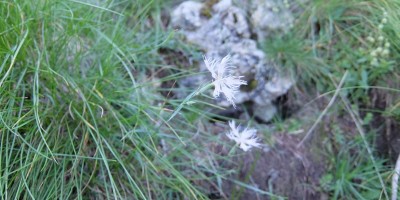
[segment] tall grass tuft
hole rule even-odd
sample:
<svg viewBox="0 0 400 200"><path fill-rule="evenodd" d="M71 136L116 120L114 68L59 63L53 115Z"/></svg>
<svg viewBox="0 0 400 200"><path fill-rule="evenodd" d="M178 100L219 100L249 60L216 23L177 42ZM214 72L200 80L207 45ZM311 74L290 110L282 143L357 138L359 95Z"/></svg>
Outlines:
<svg viewBox="0 0 400 200"><path fill-rule="evenodd" d="M4 199L182 199L204 199L206 195L192 184L192 180L209 179L203 172L194 170L188 165L183 165L182 162L194 162L194 157L185 151L183 139L190 134L194 127L186 125L182 129L177 125L172 125L163 120L167 111L161 106L167 102L155 89L144 74L144 70L157 66L158 59L156 50L171 34L160 31L159 23L161 19L160 12L162 0L114 1L85 1L75 0L37 1L11 0L0 2L0 116L0 193ZM160 144L176 143L174 150L167 153L163 151ZM186 166L194 172L188 175L181 166Z"/></svg>

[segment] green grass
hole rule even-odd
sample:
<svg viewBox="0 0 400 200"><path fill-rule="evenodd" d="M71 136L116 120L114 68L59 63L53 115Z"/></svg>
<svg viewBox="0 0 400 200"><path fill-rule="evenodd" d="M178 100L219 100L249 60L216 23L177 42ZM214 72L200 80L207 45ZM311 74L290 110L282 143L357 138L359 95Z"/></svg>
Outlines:
<svg viewBox="0 0 400 200"><path fill-rule="evenodd" d="M325 156L330 158L326 173L320 180L321 188L324 192L328 193L331 199L385 199L383 188L374 169L376 163L378 167L378 171L388 186L390 182L390 168L384 164L388 160L376 157L375 163L368 157L368 153L365 148L362 138L358 136L352 137L346 132L339 127L340 125L333 124L331 125L335 132L330 142L326 142ZM369 143L373 137L374 139L374 134L370 132L368 139ZM386 187L387 189L391 187Z"/></svg>
<svg viewBox="0 0 400 200"><path fill-rule="evenodd" d="M334 1L312 0L300 6L304 11L298 18L292 31L267 38L261 45L266 53L286 71L290 72L297 81L297 87L308 96L311 88L315 88L314 93L330 91L330 97L344 74L348 74L341 92L342 101L337 101L331 112L347 114L354 113L361 115L366 114L380 116L386 111L387 120L396 120L398 116L398 90L395 86L399 84L399 30L400 26L396 23L400 16L397 11L400 6L399 1L332 0ZM374 148L372 140L367 141L360 130L354 130L364 137L364 143L359 141L357 146L348 147L341 142L339 151L328 155L332 160L326 176L321 179L322 183L329 178L327 191L332 199L386 199L383 188L390 189L390 183L388 174L394 168L388 168L388 162L384 166L382 159L389 159L378 157L376 153L367 151L369 144ZM373 109L372 90L379 90L383 97L394 100L387 103L388 108L384 110ZM379 173L383 176L385 185L380 184ZM348 133L334 131L336 135L347 135ZM362 126L366 128L370 127L371 120ZM375 132L371 135L377 137L378 133ZM354 119L353 125L359 123ZM335 121L331 123L341 123L341 121ZM387 50L386 55L382 50ZM322 94L319 98L326 97ZM333 145L338 145L336 140ZM353 137L346 140L354 140Z"/></svg>
<svg viewBox="0 0 400 200"><path fill-rule="evenodd" d="M345 87L357 86L364 87L381 85L387 86L379 80L384 76L393 73L398 73L395 61L399 59L398 50L399 41L396 32L399 26L394 23L398 17L394 10L399 6L397 1L371 1L353 0L349 1L337 0L327 2L322 0L314 0L301 6L305 11L298 17L294 29L285 35L278 35L267 39L262 45L270 57L296 76L295 78L312 86L316 85L319 91L333 90L336 86L331 83L332 78L338 82L346 70L350 72ZM371 52L379 47L384 48L386 41L390 44L388 56L378 56L378 62L373 64L374 56L371 56ZM353 91L354 99L362 98L366 93L364 89ZM379 26L385 17L387 21L380 30ZM368 42L368 37L374 37L375 43ZM382 41L377 40L381 35ZM383 13L387 11L387 17Z"/></svg>
<svg viewBox="0 0 400 200"><path fill-rule="evenodd" d="M143 71L158 67L159 60L156 49L171 36L170 32L163 32L159 26L162 1L132 1L131 3L114 1L105 3L77 1L15 1L0 1L1 22L0 37L0 53L2 60L0 67L0 135L1 139L0 168L0 192L3 199L85 199L89 198L126 199L206 199L205 193L193 185L193 181L212 179L190 165L195 159L184 147L184 142L196 127L176 123L172 125L162 120L169 115L163 107L158 106L157 101L164 105L166 100L156 92ZM177 149L166 152L160 148L161 141ZM153 18L153 25L149 24L148 18ZM193 173L188 175L185 170Z"/></svg>
<svg viewBox="0 0 400 200"><path fill-rule="evenodd" d="M220 134L213 134L207 129L209 120L217 116L205 113L212 105L205 96L195 96L189 103L182 99L170 99L163 96L159 92L175 92L174 88L156 88L160 83L169 82L175 83L178 79L198 73L196 67L187 66L197 63L177 63L173 65L163 57L160 48L179 51L191 59L201 61L201 52L175 35L173 30L163 27L163 9L171 10L172 1L155 0L117 1L7 0L0 2L0 120L0 193L2 199L207 199L211 189L205 186L212 185L216 191L222 191L224 181L230 181L236 184L235 193L242 194L244 189L264 195L275 196L246 183L251 174L246 174L246 180L230 180L229 175L237 171L221 166L218 162L230 163L235 155L218 155L207 144L225 145ZM334 0L327 3L323 0L313 0L301 6L304 11L295 23L294 29L285 35L277 34L273 35L260 44L269 57L295 76L300 88L316 88L320 92L332 91L347 70L349 75L342 92L357 109L370 103L367 89L371 87L394 89L387 87L387 79L395 81L399 74L400 16L397 12L400 4L393 0L384 1ZM377 157L375 163L371 161L363 142L357 141L356 145L338 142L342 149L336 154L329 152L332 157L323 190L334 198L376 196L382 189L374 169L386 176L389 171ZM389 55L379 57L376 65L370 52L384 46L386 42L390 43ZM384 113L399 119L399 107L397 102ZM383 8L387 13L387 23L379 29L383 16ZM167 74L157 78L159 71L164 70ZM302 126L293 121L294 130ZM377 41L369 42L367 37L372 37ZM350 154L350 150L359 153ZM378 42L380 36L385 38Z"/></svg>

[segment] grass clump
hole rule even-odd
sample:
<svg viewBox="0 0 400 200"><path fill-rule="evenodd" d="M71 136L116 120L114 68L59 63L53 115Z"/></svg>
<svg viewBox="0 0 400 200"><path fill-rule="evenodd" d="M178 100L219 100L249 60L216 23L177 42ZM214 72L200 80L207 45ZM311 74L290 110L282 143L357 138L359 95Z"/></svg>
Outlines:
<svg viewBox="0 0 400 200"><path fill-rule="evenodd" d="M364 147L362 138L358 136L354 136L350 137L345 135L347 134L337 125L332 125L336 132L334 134L330 139L332 141L326 143L327 144L325 151L327 155L331 160L327 170L324 176L320 178L321 189L329 195L332 199L344 199L348 198L353 199L384 199L383 187L380 183L377 175L374 169L374 164L368 156L368 153ZM386 160L377 157L375 161L378 167L379 172L386 182L389 183L390 174L389 167L384 164ZM368 140L374 137L370 132Z"/></svg>
<svg viewBox="0 0 400 200"><path fill-rule="evenodd" d="M179 123L173 126L163 121L167 111L161 107L166 100L158 94L143 74L143 71L157 66L157 48L171 35L161 32L159 26L162 1L103 2L91 1L0 1L0 17L5 20L0 21L0 54L2 59L0 67L0 192L5 199L85 199L89 198L126 199L201 199L206 198L205 194L193 185L192 181L211 179L201 171L197 171L183 162L195 162L194 157L184 150L184 139L195 128L185 125L179 131ZM175 149L167 153L162 150L161 143L167 145L173 142ZM149 24L148 18L152 18L154 24Z"/></svg>
<svg viewBox="0 0 400 200"><path fill-rule="evenodd" d="M371 118L361 126L357 127L359 134L363 136L362 129L372 130L371 139L367 141L374 148L379 148L377 140L383 136L385 128L389 134L392 128L397 126L396 113L398 107L399 61L399 40L398 31L400 26L394 22L400 18L397 11L400 5L397 1L333 0L335 1L312 0L302 4L300 8L304 11L298 18L293 29L286 34L268 38L262 45L264 49L271 58L283 66L294 75L298 82L297 86L305 93L314 86L316 93L330 91L340 90L341 101L337 102L339 106L330 109L337 113L347 113L358 118ZM389 161L382 161L378 155L383 156L382 152L369 151L367 145L352 145L335 142L332 144L340 146L338 151L328 156L332 158L327 175L321 179L321 187L334 199L369 199L388 198L387 194L383 194L384 188L390 188ZM347 75L343 88L338 88L339 81L343 78L345 73ZM388 127L373 120L383 118L389 123ZM353 119L352 126L360 124L359 120ZM380 175L384 178L384 185L377 179ZM336 135L348 135L348 132L337 132ZM371 154L370 159L365 155ZM329 114L329 118L335 114ZM388 139L395 136L390 135Z"/></svg>
<svg viewBox="0 0 400 200"><path fill-rule="evenodd" d="M346 70L349 74L344 87L352 87L357 86L361 88L351 90L353 100L359 100L365 97L369 86L383 85L382 77L391 73L398 73L395 62L399 59L397 52L398 41L394 31L397 25L392 23L396 18L395 9L398 3L394 1L376 2L357 0L346 1L338 0L328 2L317 0L312 0L300 6L305 10L298 19L292 31L285 35L269 38L265 43L264 48L271 58L284 66L298 77L294 77L311 85L316 85L319 91L334 90L335 86L332 82L332 77L337 83L341 78Z"/></svg>
<svg viewBox="0 0 400 200"><path fill-rule="evenodd" d="M242 197L244 189L256 193L276 197L271 193L249 184L254 165L246 177L245 183L229 178L234 171L227 168L234 162L233 149L227 153L215 153L216 146L222 144L220 130L208 129L205 120L230 119L213 114L206 114L212 104L202 100L210 97L206 95L195 99L177 97L175 92L197 95L196 91L178 91L174 87L178 79L194 74L188 67L193 63L189 55L202 59L199 50L179 39L171 39L173 34L165 27L166 23L161 11L164 5L173 5L172 1L153 0L121 1L35 1L11 0L0 2L0 69L0 193L4 199L204 199L222 195L228 198L222 189L227 182L234 183L234 193ZM400 28L397 24L399 3L392 1L375 2L356 0L335 0L328 3L322 0L313 0L302 5L303 13L298 19L293 30L285 35L275 35L266 39L263 48L273 60L295 74L300 87L317 87L318 91L334 90L344 74L349 74L338 97L349 98L354 109L363 111L361 107L372 104L368 96L371 87L391 89L385 86L386 76L398 77L398 33ZM321 190L335 198L345 198L349 195L354 198L378 197L383 188L378 181L376 171L386 178L384 162L378 159L373 162L359 140L355 145L333 141L340 144L340 150L332 153L328 173L321 180ZM399 103L395 98L395 104L386 109L385 115L400 118ZM292 121L293 132L301 127L297 121ZM182 63L176 55L184 57Z"/></svg>

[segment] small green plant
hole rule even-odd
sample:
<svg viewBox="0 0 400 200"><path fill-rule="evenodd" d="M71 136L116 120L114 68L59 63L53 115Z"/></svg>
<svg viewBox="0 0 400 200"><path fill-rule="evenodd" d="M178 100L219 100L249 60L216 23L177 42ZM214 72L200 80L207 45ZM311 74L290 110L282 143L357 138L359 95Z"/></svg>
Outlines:
<svg viewBox="0 0 400 200"><path fill-rule="evenodd" d="M367 153L360 138L356 138L350 141L338 135L335 141L336 148L339 152L333 152L329 155L332 159L325 175L320 180L321 189L329 194L332 199L380 199L384 198L383 193L383 188L379 181L374 169L374 166L367 154ZM388 180L390 173L384 165L385 160L376 160L377 165L382 176ZM335 134L342 134L339 132Z"/></svg>
<svg viewBox="0 0 400 200"><path fill-rule="evenodd" d="M398 18L392 11L398 4L393 1L388 2L387 5L378 3L359 0L338 0L327 2L319 0L314 0L303 5L304 11L298 18L292 31L285 35L277 35L269 38L261 45L270 57L289 71L307 87L316 86L319 91L333 90L337 87L331 80L339 81L346 70L348 75L344 86L351 95L351 100L367 102L367 93L370 86L382 83L384 76L399 70L395 68L398 57L394 48L398 46L396 38L392 21Z"/></svg>

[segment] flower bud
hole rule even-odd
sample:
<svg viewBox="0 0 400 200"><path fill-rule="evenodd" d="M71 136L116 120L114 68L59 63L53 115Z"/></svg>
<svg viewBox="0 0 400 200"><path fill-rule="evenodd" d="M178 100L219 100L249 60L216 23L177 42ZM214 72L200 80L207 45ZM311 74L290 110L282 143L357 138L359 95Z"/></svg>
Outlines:
<svg viewBox="0 0 400 200"><path fill-rule="evenodd" d="M388 56L390 52L388 49L384 49L382 52L383 57L384 56Z"/></svg>

